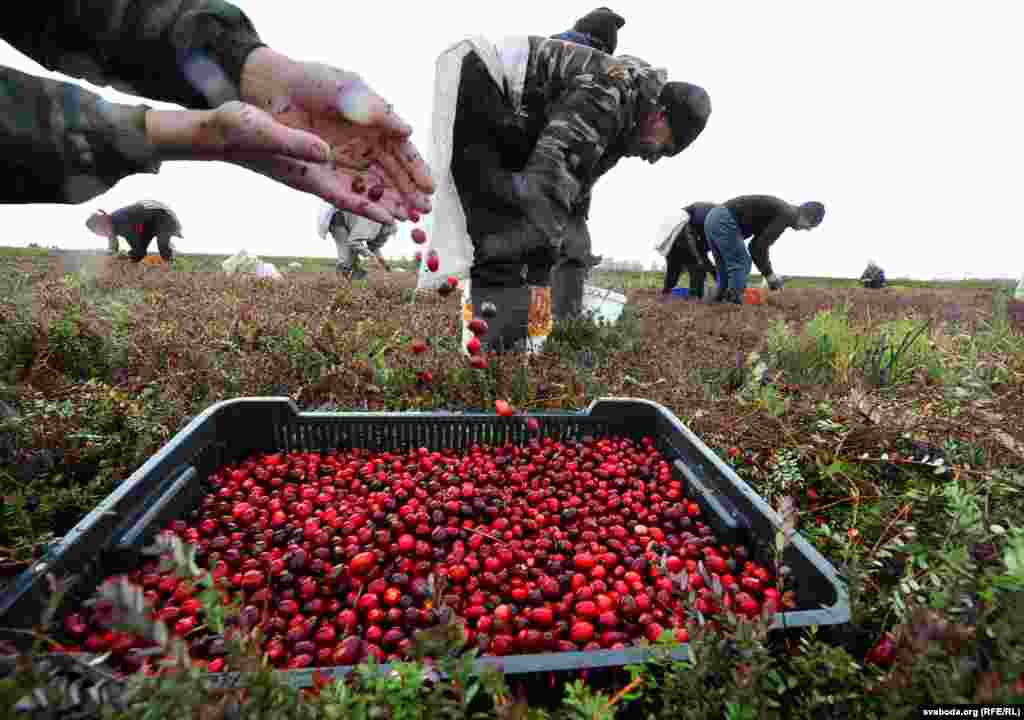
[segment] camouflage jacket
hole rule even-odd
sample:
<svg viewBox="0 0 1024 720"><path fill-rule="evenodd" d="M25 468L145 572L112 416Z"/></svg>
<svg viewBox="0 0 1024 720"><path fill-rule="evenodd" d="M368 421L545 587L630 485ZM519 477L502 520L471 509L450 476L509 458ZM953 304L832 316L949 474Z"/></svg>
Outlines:
<svg viewBox="0 0 1024 720"><path fill-rule="evenodd" d="M523 112L538 132L538 139L524 172L536 179L555 207L557 217L546 231L551 236L563 234L570 213L588 205L590 193L595 181L624 157L641 111L654 106L667 79L664 72L637 58L629 56L611 56L580 44L532 36L523 99Z"/></svg>
<svg viewBox="0 0 1024 720"><path fill-rule="evenodd" d="M36 2L20 6L21 13L8 13L0 27L0 37L49 70L159 101L176 103L192 109L207 109L237 97L242 67L249 52L263 44L249 19L239 8L221 0L65 0L61 2ZM7 169L0 184L0 203L80 203L102 194L129 174L158 172L161 163L145 138L144 115L149 106L111 103L77 85L34 76L0 66L0 137Z"/></svg>

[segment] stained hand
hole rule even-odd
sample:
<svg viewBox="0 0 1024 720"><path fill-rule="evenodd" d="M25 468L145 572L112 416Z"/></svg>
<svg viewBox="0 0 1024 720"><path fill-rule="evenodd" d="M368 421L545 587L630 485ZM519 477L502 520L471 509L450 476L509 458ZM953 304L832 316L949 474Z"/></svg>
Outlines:
<svg viewBox="0 0 1024 720"><path fill-rule="evenodd" d="M411 213L430 212L429 196L434 190L434 184L426 164L410 140L411 127L395 113L390 105L357 74L319 63L294 61L266 48L259 48L251 54L243 71L241 92L242 100L263 109L282 125L314 134L330 146L330 160L319 166L291 158L253 158L245 160L253 170L277 177L288 175L306 191L314 193L337 207L385 223L408 219Z"/></svg>

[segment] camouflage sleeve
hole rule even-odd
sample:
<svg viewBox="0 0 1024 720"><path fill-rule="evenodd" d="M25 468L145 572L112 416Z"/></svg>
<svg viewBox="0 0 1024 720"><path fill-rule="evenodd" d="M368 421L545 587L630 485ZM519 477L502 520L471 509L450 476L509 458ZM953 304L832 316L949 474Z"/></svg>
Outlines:
<svg viewBox="0 0 1024 720"><path fill-rule="evenodd" d="M614 85L604 86L595 82L583 82L568 90L551 109L546 126L542 132L526 166L524 173L547 198L554 216L543 230L557 246L559 238L551 236L564 234L568 215L589 187L603 156L622 128L620 89Z"/></svg>
<svg viewBox="0 0 1024 720"><path fill-rule="evenodd" d="M263 44L248 17L238 7L223 0L64 0L60 2L42 0L21 5L21 13L7 13L0 28L0 37L48 69L86 80L100 87L111 86L126 93L206 110L238 97L242 67L249 52Z"/></svg>
<svg viewBox="0 0 1024 720"><path fill-rule="evenodd" d="M145 106L114 104L74 84L36 77L0 66L0 147L4 147L5 172L0 175L0 203L49 203L74 204L87 201L105 192L126 176L138 173L157 173L161 163L145 136Z"/></svg>

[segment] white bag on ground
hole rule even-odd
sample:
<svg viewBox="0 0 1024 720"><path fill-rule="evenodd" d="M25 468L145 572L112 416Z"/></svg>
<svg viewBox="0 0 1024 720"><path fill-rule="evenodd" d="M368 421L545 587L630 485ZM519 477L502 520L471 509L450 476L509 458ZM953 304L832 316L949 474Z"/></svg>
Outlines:
<svg viewBox="0 0 1024 720"><path fill-rule="evenodd" d="M1024 274L1022 274L1015 291L1014 298L1016 300L1024 300Z"/></svg>
<svg viewBox="0 0 1024 720"><path fill-rule="evenodd" d="M510 104L517 112L521 104L529 51L529 42L526 36L509 37L496 44L480 35L456 43L441 53L435 64L435 80L430 135L431 139L429 162L436 184L432 211L427 219L425 228L433 250L437 253L439 265L436 271L430 271L425 261L420 265L416 289L436 290L452 275L461 281L467 279L473 262L474 248L466 227L466 217L450 170L453 152L454 127L462 61L469 52L475 50L484 62L499 87L508 88ZM425 259L429 250L424 250Z"/></svg>
<svg viewBox="0 0 1024 720"><path fill-rule="evenodd" d="M259 257L251 255L244 248L234 255L227 259L222 264L222 268L226 274L230 276L236 273L254 273L258 264L261 262Z"/></svg>
<svg viewBox="0 0 1024 720"><path fill-rule="evenodd" d="M273 263L265 262L258 262L253 273L259 278L283 279L283 276Z"/></svg>

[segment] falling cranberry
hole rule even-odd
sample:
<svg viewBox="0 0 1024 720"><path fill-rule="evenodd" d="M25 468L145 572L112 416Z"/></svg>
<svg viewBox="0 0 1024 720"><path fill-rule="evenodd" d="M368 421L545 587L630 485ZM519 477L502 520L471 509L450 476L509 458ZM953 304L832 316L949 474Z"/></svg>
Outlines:
<svg viewBox="0 0 1024 720"><path fill-rule="evenodd" d="M512 416L514 413L512 406L505 400L497 399L494 404L496 412L499 416L506 417Z"/></svg>
<svg viewBox="0 0 1024 720"><path fill-rule="evenodd" d="M414 243L419 245L425 243L427 239L426 233L423 229L419 228L414 228L411 232L411 236Z"/></svg>
<svg viewBox="0 0 1024 720"><path fill-rule="evenodd" d="M879 639L875 646L871 648L866 657L867 662L878 665L882 667L887 667L891 666L895 659L896 647L895 639L891 633L885 633Z"/></svg>

